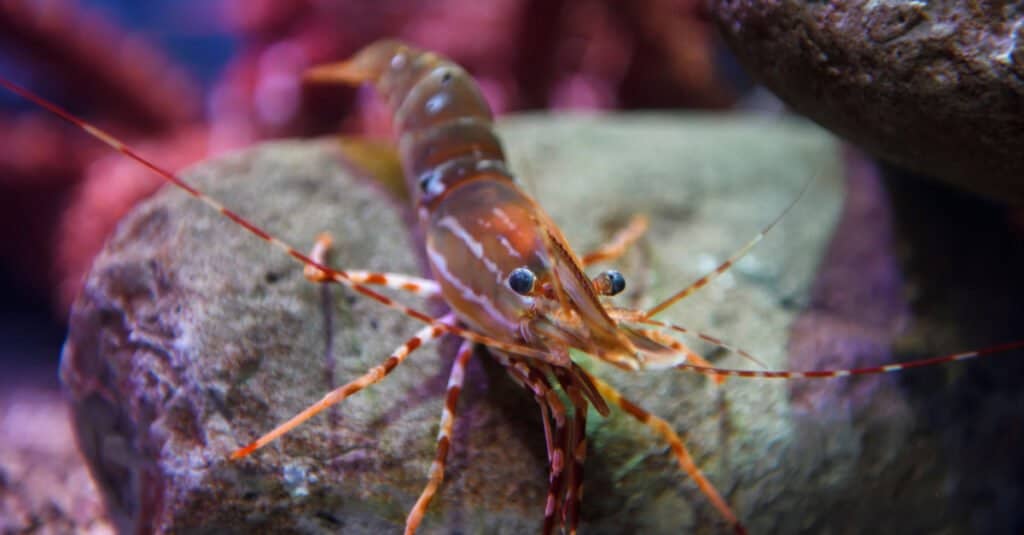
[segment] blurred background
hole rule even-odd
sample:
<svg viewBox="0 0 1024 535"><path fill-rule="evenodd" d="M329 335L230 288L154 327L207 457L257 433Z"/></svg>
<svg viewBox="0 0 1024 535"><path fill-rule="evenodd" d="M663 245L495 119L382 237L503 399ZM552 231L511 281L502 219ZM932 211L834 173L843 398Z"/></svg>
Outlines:
<svg viewBox="0 0 1024 535"><path fill-rule="evenodd" d="M389 130L387 113L367 100L367 93L335 87L302 88L299 75L307 66L346 57L365 44L383 37L399 37L448 55L472 72L498 113L549 108L600 109L662 108L723 109L734 105L747 86L718 41L699 0L654 0L645 2L520 0L498 0L484 4L470 0L387 0L371 3L337 0L154 0L10 0L0 3L0 74L53 100L129 142L162 166L177 169L204 158L267 138L320 135L339 130L384 136ZM122 214L161 185L159 180L63 122L7 92L0 92L0 290L0 349L5 369L38 375L42 382L56 387L55 371L67 313L95 253Z"/></svg>
<svg viewBox="0 0 1024 535"><path fill-rule="evenodd" d="M0 75L46 97L129 143L162 167L176 170L216 154L271 138L321 135L338 131L387 136L389 115L364 92L336 87L303 88L299 75L309 65L342 59L376 39L393 36L448 55L474 75L497 113L554 108L602 110L627 108L724 109L733 106L746 85L717 42L700 0L651 0L643 2L536 0L381 0L373 3L339 0L1 0L0 5ZM124 213L163 184L159 179L83 133L7 91L0 91L0 332L0 480L0 533L112 533L97 492L74 445L56 373L68 314L93 257Z"/></svg>

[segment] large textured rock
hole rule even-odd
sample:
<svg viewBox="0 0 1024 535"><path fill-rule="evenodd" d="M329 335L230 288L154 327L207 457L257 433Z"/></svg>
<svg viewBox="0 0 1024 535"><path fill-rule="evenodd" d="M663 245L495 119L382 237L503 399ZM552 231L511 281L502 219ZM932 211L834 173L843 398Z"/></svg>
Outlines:
<svg viewBox="0 0 1024 535"><path fill-rule="evenodd" d="M1024 10L1018 2L923 2L892 0L849 0L826 2L742 0L715 0L711 9L726 41L749 72L793 108L880 157L929 176L949 181L969 190L1024 204L1024 69Z"/></svg>
<svg viewBox="0 0 1024 535"><path fill-rule="evenodd" d="M396 533L422 485L431 459L452 343L421 349L387 379L241 462L227 461L228 453L303 408L331 387L373 366L417 328L416 322L338 288L326 315L322 289L303 280L300 267L182 193L167 190L126 218L96 264L73 311L61 374L72 396L78 438L120 531L358 533ZM635 212L650 214L652 230L621 266L635 292L615 300L648 304L698 277L756 233L781 210L811 175L819 174L804 200L752 254L725 277L664 315L691 327L705 329L754 352L774 368L865 365L892 359L892 340L912 315L897 257L893 226L880 186L869 168L854 173L842 213L838 145L820 130L801 123L768 123L750 118L636 117L602 119L537 117L507 121L502 129L517 169L578 249L593 247ZM968 417L941 419L945 436L934 430L925 405L897 379L877 378L808 384L735 380L718 389L703 378L682 372L627 374L595 363L594 370L683 433L698 463L754 533L857 533L881 524L893 532L966 532L970 512L1005 521L1005 510L959 499L960 483L971 478L949 454L978 455L963 429L975 422ZM335 265L415 273L418 263L398 209L375 186L347 174L328 141L268 144L194 168L187 178L303 249L319 231L330 230L336 238ZM547 477L543 438L535 404L484 357L470 366L446 482L423 524L423 533L529 533L539 529ZM591 418L583 533L716 533L725 528L720 517L669 457L666 445L619 411L609 419ZM742 358L714 357L722 366L753 367ZM929 393L941 399L947 384L933 376Z"/></svg>

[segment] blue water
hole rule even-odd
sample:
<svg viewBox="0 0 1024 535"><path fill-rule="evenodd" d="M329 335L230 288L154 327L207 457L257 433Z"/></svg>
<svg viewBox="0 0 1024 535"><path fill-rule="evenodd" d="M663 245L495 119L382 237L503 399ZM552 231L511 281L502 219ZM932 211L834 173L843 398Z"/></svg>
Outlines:
<svg viewBox="0 0 1024 535"><path fill-rule="evenodd" d="M188 68L204 87L208 87L217 77L236 49L237 40L227 33L216 16L216 0L83 0L81 5L100 10L118 22L121 27L139 32L151 42L159 46L181 66Z"/></svg>
<svg viewBox="0 0 1024 535"><path fill-rule="evenodd" d="M172 63L187 70L204 91L212 86L238 47L238 39L227 32L219 19L215 0L82 0L80 9L95 11L103 15L115 26L127 33L137 34L167 55ZM0 74L47 96L53 97L60 94L61 88L48 87L54 80L32 79L30 66L34 60L31 50L24 48L24 43L7 41L0 35ZM0 109L32 109L25 101L5 91L0 91Z"/></svg>

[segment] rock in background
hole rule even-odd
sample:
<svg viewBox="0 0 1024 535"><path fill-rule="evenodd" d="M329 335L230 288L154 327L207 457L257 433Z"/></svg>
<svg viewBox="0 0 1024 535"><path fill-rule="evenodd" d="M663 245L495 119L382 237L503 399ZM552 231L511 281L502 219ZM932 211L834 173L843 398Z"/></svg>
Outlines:
<svg viewBox="0 0 1024 535"><path fill-rule="evenodd" d="M127 218L98 260L73 311L61 374L72 395L78 440L105 495L112 517L123 533L151 527L160 532L397 532L426 479L453 344L423 348L385 380L241 462L228 462L228 454L378 361L417 329L417 323L343 290L332 289L332 329L325 329L323 290L302 278L300 266L178 191L165 191ZM615 301L647 305L707 272L777 215L811 175L819 175L804 200L750 256L722 278L664 316L693 328L705 329L757 354L775 368L812 368L878 364L895 358L891 345L916 312L898 249L899 235L872 169L853 166L842 211L842 168L837 144L819 130L799 122L768 122L750 118L622 116L613 118L527 117L506 121L503 130L516 169L580 251L597 245L635 212L649 213L653 224L646 239L621 262L633 292ZM971 515L1011 514L997 505L961 501L963 482L984 485L984 479L963 468L962 458L982 460L990 449L973 438L1002 436L1008 452L1022 444L1004 431L1007 418L929 417L934 406L948 409L946 390L961 388L962 366L932 371L923 398L901 376L815 383L730 380L723 388L687 373L626 374L595 363L594 370L683 433L698 463L754 533L855 533L883 524L895 532L965 532ZM399 210L374 185L354 178L340 166L331 143L274 143L198 166L187 177L285 239L305 249L322 229L336 236L335 265L414 273L418 264ZM547 481L543 437L533 401L485 357L470 366L446 480L422 527L422 533L518 533L538 530ZM592 417L581 533L718 533L726 526L649 431L617 412L608 420ZM958 344L976 330L949 331L957 310L936 324L944 343ZM1001 406L975 387L962 389L979 406ZM721 366L751 368L748 360L711 355ZM1006 497L1014 488L1001 480L994 492Z"/></svg>
<svg viewBox="0 0 1024 535"><path fill-rule="evenodd" d="M711 11L727 43L748 72L796 110L879 157L909 169L1005 201L1024 204L1024 74L1024 10L1018 2L912 2L893 0L849 0L834 2L719 0L712 2Z"/></svg>

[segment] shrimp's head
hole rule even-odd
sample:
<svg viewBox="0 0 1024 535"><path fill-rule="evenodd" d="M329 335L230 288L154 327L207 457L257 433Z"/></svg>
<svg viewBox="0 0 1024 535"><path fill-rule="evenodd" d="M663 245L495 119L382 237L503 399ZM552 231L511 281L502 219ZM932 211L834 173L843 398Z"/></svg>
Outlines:
<svg viewBox="0 0 1024 535"><path fill-rule="evenodd" d="M445 299L462 320L487 335L512 342L526 344L548 352L555 361L568 365L570 349L577 349L621 367L635 369L641 365L642 353L668 351L665 347L621 325L610 316L601 298L621 292L625 285L625 278L616 271L604 271L592 280L583 273L580 262L554 224L535 202L506 180L474 180L444 194L426 215L426 240L427 256Z"/></svg>

